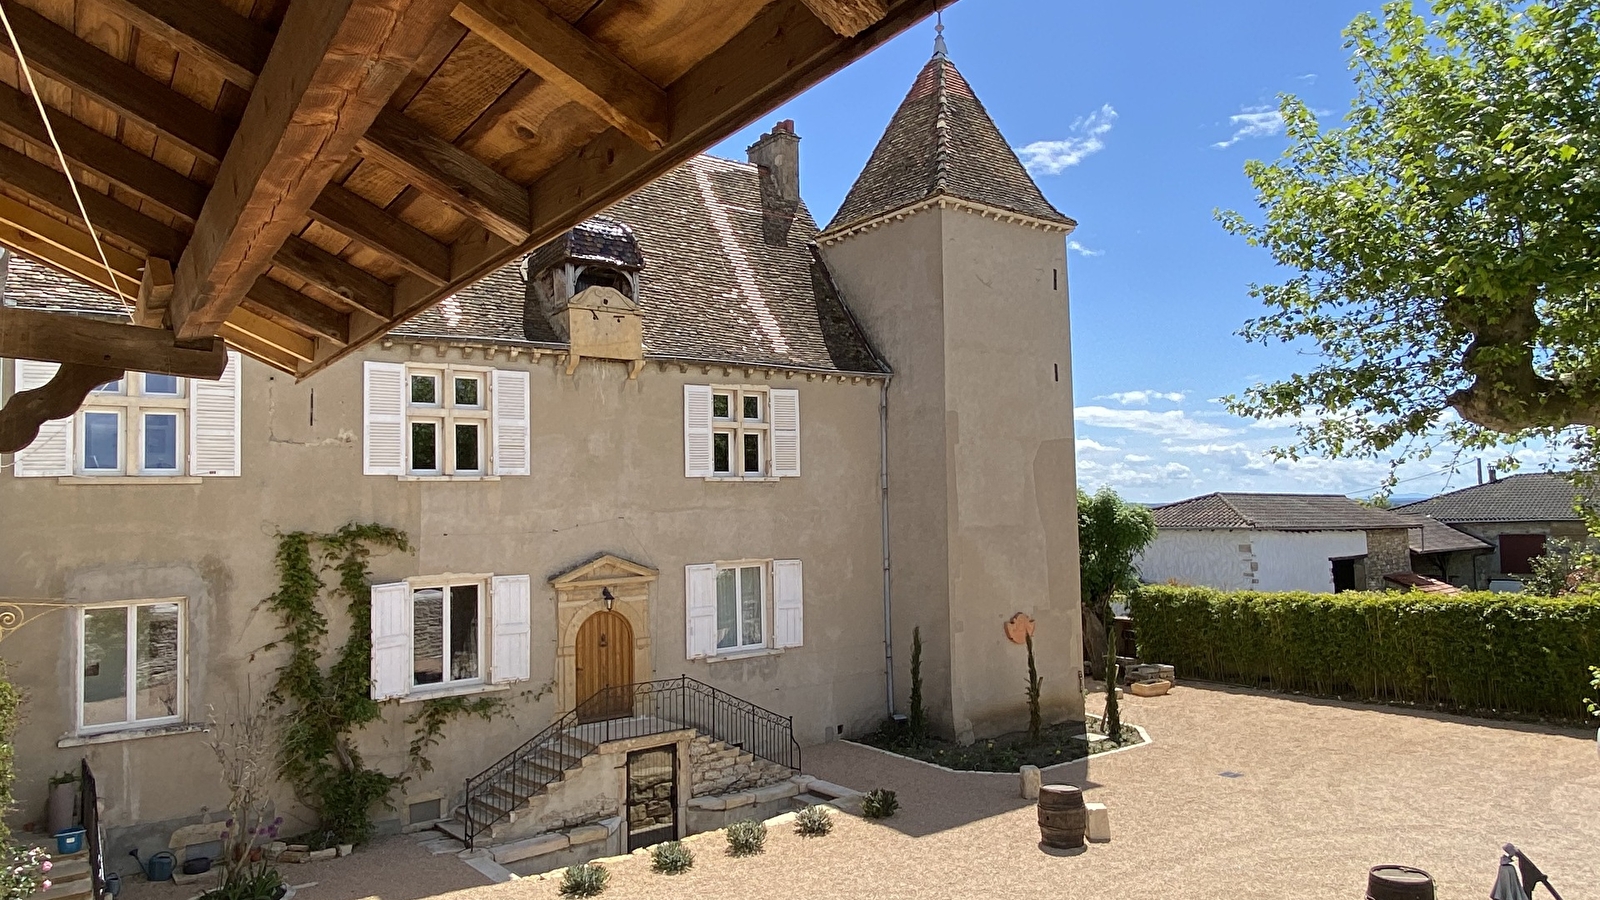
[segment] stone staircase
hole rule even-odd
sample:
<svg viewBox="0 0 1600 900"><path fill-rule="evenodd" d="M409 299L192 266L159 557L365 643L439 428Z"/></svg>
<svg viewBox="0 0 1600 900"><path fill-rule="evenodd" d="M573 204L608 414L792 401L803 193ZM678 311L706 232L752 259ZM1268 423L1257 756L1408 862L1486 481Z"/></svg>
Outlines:
<svg viewBox="0 0 1600 900"><path fill-rule="evenodd" d="M466 844L469 809L474 822L494 822L478 838L493 844L515 831L526 830L516 826L535 803L557 792L589 762L598 759L594 754L599 745L576 734L574 729L554 734L514 767L502 773L489 782L486 792L514 806L509 815L503 817L500 810L480 796L466 798L465 802L455 808L452 818L436 824L434 829Z"/></svg>
<svg viewBox="0 0 1600 900"><path fill-rule="evenodd" d="M691 742L689 752L693 797L724 794L764 786L788 779L795 772L787 767L759 758L744 750L700 733Z"/></svg>
<svg viewBox="0 0 1600 900"><path fill-rule="evenodd" d="M64 855L51 854L52 869L46 876L52 884L50 889L35 893L29 900L92 900L94 893L88 854L86 850Z"/></svg>

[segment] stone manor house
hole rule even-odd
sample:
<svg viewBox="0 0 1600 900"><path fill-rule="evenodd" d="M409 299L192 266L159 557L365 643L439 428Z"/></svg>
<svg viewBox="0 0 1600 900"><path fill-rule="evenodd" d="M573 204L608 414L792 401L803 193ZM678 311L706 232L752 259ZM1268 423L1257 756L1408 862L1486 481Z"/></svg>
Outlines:
<svg viewBox="0 0 1600 900"><path fill-rule="evenodd" d="M750 147L748 163L699 156L606 212L305 382L236 355L219 383L129 373L0 465L0 599L36 601L0 652L29 701L17 743L19 824L42 820L47 778L87 761L98 782L109 859L164 848L174 828L218 816L227 799L201 729L263 699L284 659L279 622L262 601L278 590L277 535L372 522L405 532L412 548L371 557L371 691L385 715L357 735L366 764L389 773L406 772L416 704L429 698L495 696L506 702L490 721L460 716L379 814L381 828L469 823L480 845L549 834L552 846L630 846L705 823L764 789L757 802L782 799L806 746L868 732L906 706L912 628L921 629L926 704L938 729L968 739L1024 728L1025 652L1002 627L1018 611L1033 617L1048 720L1083 715L1066 242L1074 222L1051 207L941 47L921 72L833 221L820 230L799 196L799 135L784 121ZM5 304L120 318L116 301L22 257L8 259ZM5 361L5 394L44 384L53 364ZM311 826L288 789L277 801L289 832ZM329 604L334 648L351 627L339 601Z"/></svg>

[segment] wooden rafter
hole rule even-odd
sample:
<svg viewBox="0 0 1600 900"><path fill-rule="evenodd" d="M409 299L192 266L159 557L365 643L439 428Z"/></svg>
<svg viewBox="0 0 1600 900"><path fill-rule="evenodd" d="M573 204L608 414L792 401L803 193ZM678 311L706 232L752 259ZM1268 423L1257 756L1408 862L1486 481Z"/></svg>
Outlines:
<svg viewBox="0 0 1600 900"><path fill-rule="evenodd" d="M56 361L81 365L127 369L214 380L221 376L227 360L221 342L211 337L191 343L179 343L170 331L77 316L66 316L37 310L0 306L0 358Z"/></svg>
<svg viewBox="0 0 1600 900"><path fill-rule="evenodd" d="M806 5L833 31L844 37L853 37L885 17L888 11L887 0L805 0Z"/></svg>
<svg viewBox="0 0 1600 900"><path fill-rule="evenodd" d="M451 15L472 31L642 145L654 149L664 146L671 137L666 92L536 0L463 0Z"/></svg>
<svg viewBox="0 0 1600 900"><path fill-rule="evenodd" d="M312 339L323 338L342 345L349 342L350 319L348 314L338 312L308 298L304 295L269 277L263 277L256 280L240 305L253 313Z"/></svg>
<svg viewBox="0 0 1600 900"><path fill-rule="evenodd" d="M273 35L219 3L188 0L97 0L142 30L160 37L182 52L197 56L228 80L246 89L253 87L272 47Z"/></svg>
<svg viewBox="0 0 1600 900"><path fill-rule="evenodd" d="M39 261L121 297L130 304L137 295L140 283L140 260L114 247L103 247L117 279L113 284L90 236L84 231L5 196L0 196L0 242L13 247Z"/></svg>
<svg viewBox="0 0 1600 900"><path fill-rule="evenodd" d="M214 333L267 268L423 50L429 36L448 15L450 0L318 0L291 4L279 31L277 43L258 79L241 123L196 226L194 238L178 266L170 316L176 333L185 339Z"/></svg>
<svg viewBox="0 0 1600 900"><path fill-rule="evenodd" d="M328 184L309 211L312 218L390 257L415 274L440 286L450 280L450 252L449 247L339 185Z"/></svg>
<svg viewBox="0 0 1600 900"><path fill-rule="evenodd" d="M88 214L102 234L108 232L153 254L177 259L188 239L180 232L105 195L92 190L83 189L79 191ZM80 215L66 176L54 168L8 148L0 147L0 182L15 191L66 216L78 219Z"/></svg>

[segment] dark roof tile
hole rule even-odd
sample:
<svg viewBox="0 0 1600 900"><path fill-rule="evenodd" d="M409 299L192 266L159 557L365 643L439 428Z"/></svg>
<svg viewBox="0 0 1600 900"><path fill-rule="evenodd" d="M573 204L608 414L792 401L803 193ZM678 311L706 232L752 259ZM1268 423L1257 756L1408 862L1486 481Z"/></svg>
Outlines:
<svg viewBox="0 0 1600 900"><path fill-rule="evenodd" d="M1226 530L1317 531L1407 528L1408 522L1388 511L1365 506L1344 496L1258 493L1214 493L1157 507L1153 511L1158 527L1173 530Z"/></svg>
<svg viewBox="0 0 1600 900"><path fill-rule="evenodd" d="M1568 521L1581 521L1581 517L1575 510L1576 488L1567 477L1558 473L1529 473L1508 476L1486 484L1471 486L1397 508L1397 512L1427 516L1446 523Z"/></svg>

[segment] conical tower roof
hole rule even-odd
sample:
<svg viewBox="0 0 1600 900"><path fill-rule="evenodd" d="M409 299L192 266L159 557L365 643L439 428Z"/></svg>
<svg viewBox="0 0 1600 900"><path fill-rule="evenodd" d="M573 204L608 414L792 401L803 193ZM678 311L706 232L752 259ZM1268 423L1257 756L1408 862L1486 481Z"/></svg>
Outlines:
<svg viewBox="0 0 1600 900"><path fill-rule="evenodd" d="M1041 192L959 71L948 58L940 39L935 53L920 73L826 231L833 232L939 196L947 196L1070 226L1077 224L1054 208Z"/></svg>

